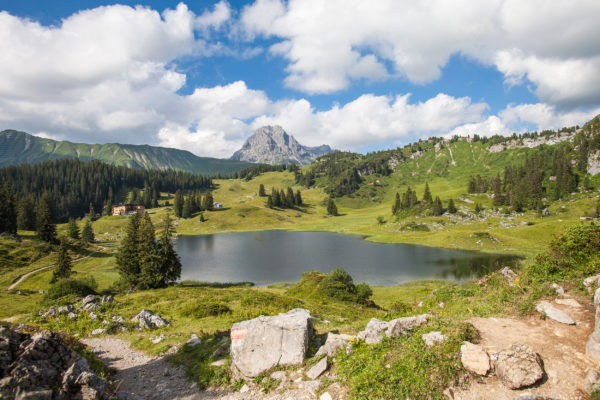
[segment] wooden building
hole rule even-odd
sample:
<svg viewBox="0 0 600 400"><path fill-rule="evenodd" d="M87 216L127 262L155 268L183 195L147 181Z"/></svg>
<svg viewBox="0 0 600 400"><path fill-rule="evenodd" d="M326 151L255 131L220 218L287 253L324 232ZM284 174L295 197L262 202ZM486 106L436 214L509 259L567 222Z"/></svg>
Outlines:
<svg viewBox="0 0 600 400"><path fill-rule="evenodd" d="M145 209L144 205L138 204L122 204L118 205L112 205L111 216L121 216L130 215L136 213L143 213Z"/></svg>

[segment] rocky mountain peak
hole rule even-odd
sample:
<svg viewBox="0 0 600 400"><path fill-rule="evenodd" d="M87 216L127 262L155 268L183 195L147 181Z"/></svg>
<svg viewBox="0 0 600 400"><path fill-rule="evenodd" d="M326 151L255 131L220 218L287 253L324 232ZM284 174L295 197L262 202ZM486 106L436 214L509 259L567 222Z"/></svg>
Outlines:
<svg viewBox="0 0 600 400"><path fill-rule="evenodd" d="M240 150L236 151L231 158L233 160L244 161L256 163L277 164L287 164L308 165L318 157L333 151L328 145L324 145L316 147L310 147L301 145L295 138L287 133L281 126L276 125L274 126L264 126L256 130L246 141Z"/></svg>

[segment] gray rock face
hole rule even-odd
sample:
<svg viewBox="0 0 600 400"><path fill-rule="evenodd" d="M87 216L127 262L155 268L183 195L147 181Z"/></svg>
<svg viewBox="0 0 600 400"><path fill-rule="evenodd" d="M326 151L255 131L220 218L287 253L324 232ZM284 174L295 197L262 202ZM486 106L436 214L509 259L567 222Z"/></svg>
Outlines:
<svg viewBox="0 0 600 400"><path fill-rule="evenodd" d="M596 309L595 318L595 323L594 330L591 335L586 345L586 353L593 358L598 361L600 361L600 288L595 291L594 300L594 304ZM584 286L588 279L584 280ZM588 288L592 285L586 285Z"/></svg>
<svg viewBox="0 0 600 400"><path fill-rule="evenodd" d="M328 367L328 364L327 357L324 357L308 371L307 371L306 375L309 379L314 380L316 379L326 371Z"/></svg>
<svg viewBox="0 0 600 400"><path fill-rule="evenodd" d="M591 293L593 288L598 286L598 285L600 281L600 275L595 275L584 279L583 284L586 289L589 293Z"/></svg>
<svg viewBox="0 0 600 400"><path fill-rule="evenodd" d="M576 324L575 320L566 313L556 308L550 303L546 301L540 301L536 306L537 311L544 314L549 318L561 323L570 325L574 325Z"/></svg>
<svg viewBox="0 0 600 400"><path fill-rule="evenodd" d="M505 277L506 280L511 287L515 286L515 279L518 277L516 273L509 268L505 267L500 270L500 274Z"/></svg>
<svg viewBox="0 0 600 400"><path fill-rule="evenodd" d="M95 295L88 295L82 300L81 305L83 307L84 307L88 304L92 303L96 303L99 301L99 297Z"/></svg>
<svg viewBox="0 0 600 400"><path fill-rule="evenodd" d="M248 138L240 150L236 151L231 158L232 160L245 161L255 163L278 164L288 164L307 165L314 161L317 157L332 152L332 149L326 145L315 147L310 147L304 146L298 143L293 136L288 135L281 126L265 126L256 130L254 134Z"/></svg>
<svg viewBox="0 0 600 400"><path fill-rule="evenodd" d="M330 357L334 356L338 349L350 345L349 341L352 337L351 335L341 334L329 333L327 334L327 338L325 344L320 347L314 357L318 357L322 355L326 355Z"/></svg>
<svg viewBox="0 0 600 400"><path fill-rule="evenodd" d="M388 337L396 337L407 332L409 330L425 323L431 316L427 314L423 314L418 316L398 318L387 322L372 318L367 325L364 331L359 332L357 336L358 338L368 344L375 344L380 342L383 338L384 334Z"/></svg>
<svg viewBox="0 0 600 400"><path fill-rule="evenodd" d="M0 381L0 398L14 399L100 399L105 393L107 387L106 382L93 373L87 361L82 358L69 347L65 343L59 335L48 331L44 331L33 336L22 334L6 327L0 327L0 367L3 377Z"/></svg>
<svg viewBox="0 0 600 400"><path fill-rule="evenodd" d="M480 346L473 344L469 342L464 342L461 348L461 361L464 367L468 370L479 375L485 376L488 372L490 368L490 362L489 357L486 351Z"/></svg>
<svg viewBox="0 0 600 400"><path fill-rule="evenodd" d="M160 316L155 314L148 310L143 310L130 321L134 322L138 322L140 329L147 329L163 327L169 325L168 321Z"/></svg>
<svg viewBox="0 0 600 400"><path fill-rule="evenodd" d="M530 386L541 380L544 374L539 357L529 346L519 343L515 343L508 349L502 350L497 354L497 358L494 363L495 371L497 375L504 385L512 389L517 389Z"/></svg>
<svg viewBox="0 0 600 400"><path fill-rule="evenodd" d="M230 351L231 367L234 372L238 372L247 377L254 377L278 365L286 366L299 365L303 362L312 330L312 322L309 311L304 309L294 309L286 313L275 316L263 316L250 320L235 323L231 329L231 346Z"/></svg>

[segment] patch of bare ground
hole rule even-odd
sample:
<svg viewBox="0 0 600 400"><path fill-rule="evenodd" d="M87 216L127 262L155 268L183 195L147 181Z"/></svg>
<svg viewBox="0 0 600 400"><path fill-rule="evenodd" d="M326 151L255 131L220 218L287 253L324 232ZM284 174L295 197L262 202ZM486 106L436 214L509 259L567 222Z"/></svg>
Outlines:
<svg viewBox="0 0 600 400"><path fill-rule="evenodd" d="M540 395L563 400L584 400L589 398L585 391L585 379L589 370L600 366L586 355L585 346L594 326L594 307L586 300L579 299L581 306L577 307L559 304L552 302L554 306L568 313L576 321L576 325L565 325L548 318L543 319L539 316L531 316L524 318L474 318L470 321L482 335L480 345L490 354L507 348L516 342L527 344L542 358L545 375L542 381L532 387L519 390L512 390L504 386L496 376L490 376L475 380L467 389L453 388L450 397L457 400L477 400L484 399L509 400L525 394Z"/></svg>

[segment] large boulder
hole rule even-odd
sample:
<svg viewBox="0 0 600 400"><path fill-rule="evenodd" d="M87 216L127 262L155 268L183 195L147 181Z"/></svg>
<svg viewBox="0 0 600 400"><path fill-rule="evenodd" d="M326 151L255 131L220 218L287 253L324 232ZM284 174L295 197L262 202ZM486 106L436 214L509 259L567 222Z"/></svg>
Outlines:
<svg viewBox="0 0 600 400"><path fill-rule="evenodd" d="M536 310L541 313L546 315L549 318L561 323L571 325L575 325L576 321L570 316L566 313L558 309L551 304L547 301L540 301L536 306Z"/></svg>
<svg viewBox="0 0 600 400"><path fill-rule="evenodd" d="M498 353L494 364L496 373L503 384L511 389L518 389L530 386L536 383L543 378L544 374L539 356L534 352L532 348L524 344L518 343L513 343L510 348L503 350Z"/></svg>
<svg viewBox="0 0 600 400"><path fill-rule="evenodd" d="M232 370L250 378L255 377L265 371L279 365L283 366L300 365L304 360L310 337L312 333L312 321L309 311L304 309L294 309L290 311L274 316L261 316L257 318L236 323L231 327L231 344L230 353Z"/></svg>
<svg viewBox="0 0 600 400"><path fill-rule="evenodd" d="M586 353L597 361L600 361L600 288L596 290L594 298L594 304L596 308L595 317L595 324L594 329L586 345Z"/></svg>
<svg viewBox="0 0 600 400"><path fill-rule="evenodd" d="M333 357L339 348L348 346L352 337L351 335L341 334L337 334L329 332L327 335L326 343L320 347L314 357L318 357L322 355L326 355L329 357Z"/></svg>
<svg viewBox="0 0 600 400"><path fill-rule="evenodd" d="M407 332L409 330L425 323L431 316L427 314L423 314L417 316L400 318L392 320L388 322L382 321L375 318L371 319L364 330L358 333L357 338L368 344L377 344L383 339L384 335L388 337L396 337Z"/></svg>
<svg viewBox="0 0 600 400"><path fill-rule="evenodd" d="M486 351L480 346L465 341L461 347L461 362L465 369L479 375L485 376L488 372L490 368L490 360Z"/></svg>
<svg viewBox="0 0 600 400"><path fill-rule="evenodd" d="M131 321L134 322L138 322L140 329L145 329L158 328L163 327L169 325L168 321L167 321L159 315L157 315L148 310L143 310L135 316Z"/></svg>

